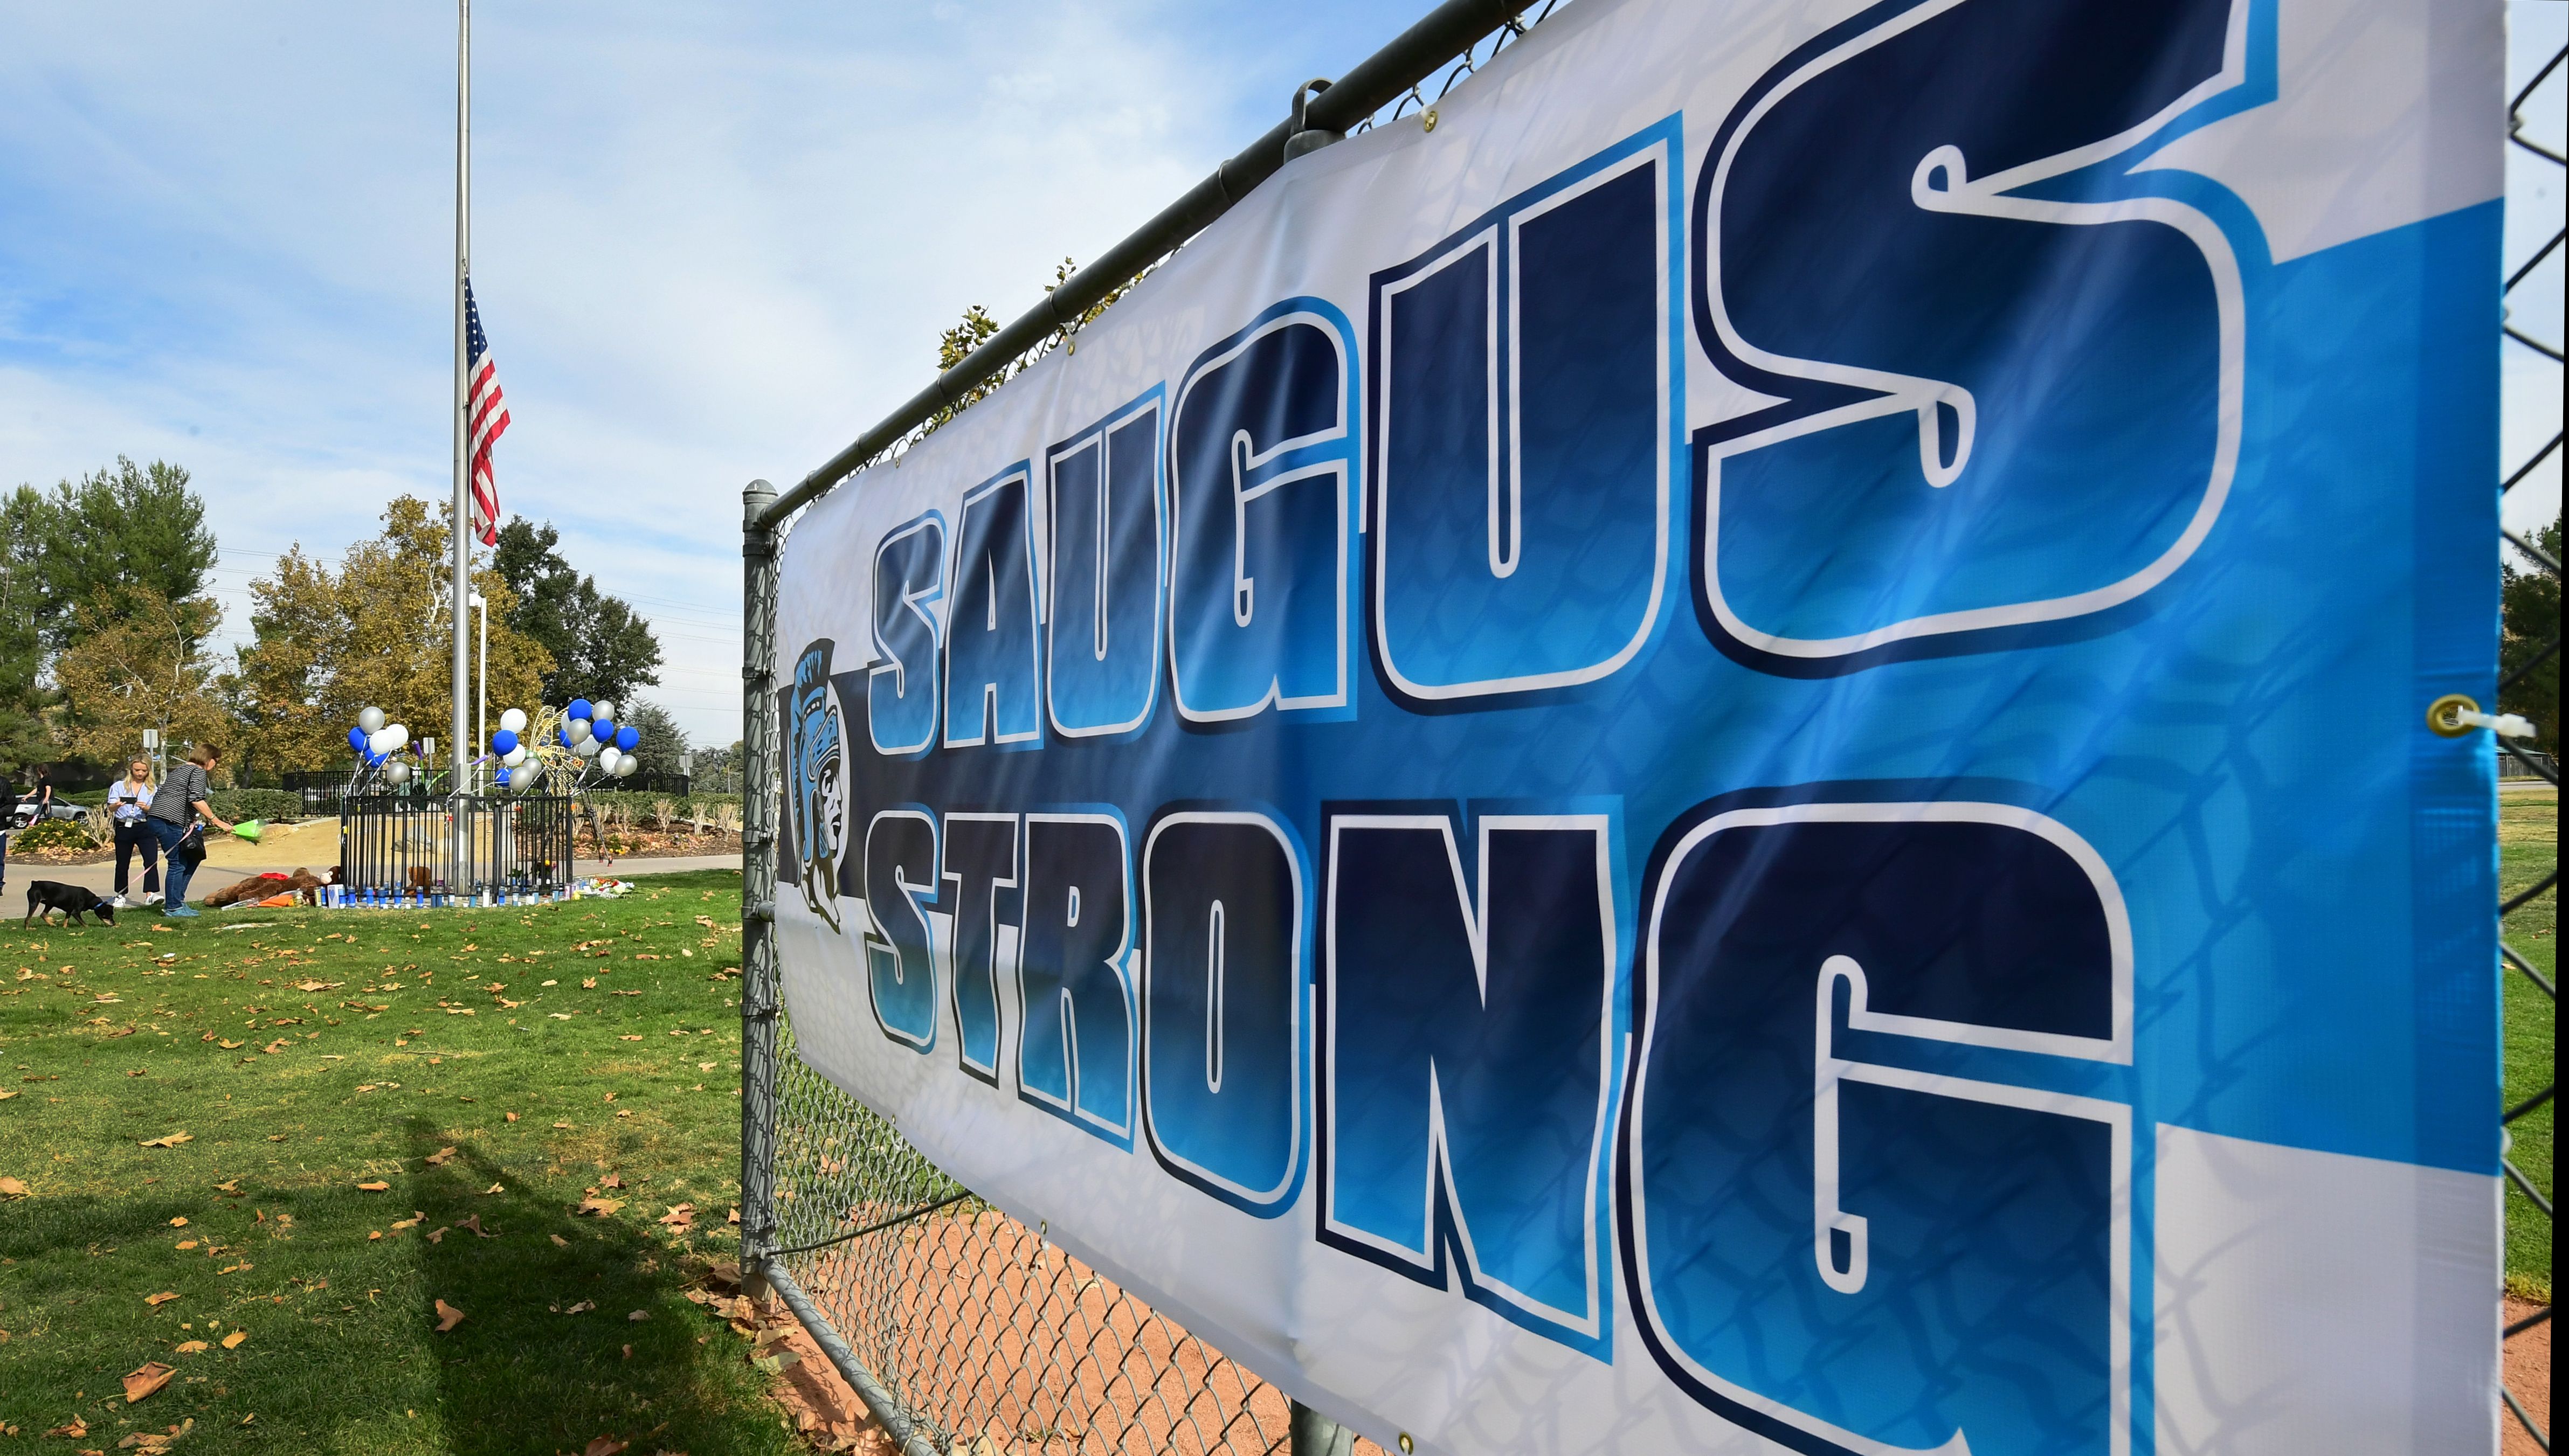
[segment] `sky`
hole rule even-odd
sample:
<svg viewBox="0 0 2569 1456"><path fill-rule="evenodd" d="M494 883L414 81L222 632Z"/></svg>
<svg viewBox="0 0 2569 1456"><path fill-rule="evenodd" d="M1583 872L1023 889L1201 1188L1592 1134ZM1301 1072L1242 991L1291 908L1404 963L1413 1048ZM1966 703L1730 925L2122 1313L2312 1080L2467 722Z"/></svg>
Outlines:
<svg viewBox="0 0 2569 1456"><path fill-rule="evenodd" d="M1343 72L1426 6L1334 0L941 0L893 4L675 4L660 0L486 0L475 12L474 280L515 423L497 454L503 510L553 522L573 564L653 618L667 657L655 697L700 744L739 736L739 490L755 476L788 486L932 377L936 334L975 302L1004 319L1034 302L1061 257L1092 257L1277 120L1300 80ZM110 6L0 0L0 489L79 476L125 455L189 468L221 542L214 582L229 642L247 638L250 582L295 543L325 557L372 532L388 498L449 494L455 21L451 6L122 0ZM2514 460L2560 427L2559 367L2508 344L2506 454ZM2561 225L2560 173L2520 155L2510 158L2509 266ZM2515 0L2509 69L2525 78L2561 43L2560 0ZM2559 341L2562 258L2555 254L2517 300L2518 325ZM2559 509L2557 458L2511 500L2511 523L2546 523ZM2536 130L2559 146L2563 77L2553 77Z"/></svg>

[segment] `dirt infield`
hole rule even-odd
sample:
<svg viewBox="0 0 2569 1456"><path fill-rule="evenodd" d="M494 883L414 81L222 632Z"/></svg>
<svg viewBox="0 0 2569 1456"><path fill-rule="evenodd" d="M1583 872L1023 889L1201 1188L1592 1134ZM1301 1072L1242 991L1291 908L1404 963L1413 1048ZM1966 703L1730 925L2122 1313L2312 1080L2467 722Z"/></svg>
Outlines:
<svg viewBox="0 0 2569 1456"><path fill-rule="evenodd" d="M1132 1456L1256 1456L1287 1450L1288 1401L1284 1393L1007 1216L985 1210L936 1218L821 1254L797 1271L804 1287L886 1385L896 1390L960 1456L1034 1456L1038 1453L1128 1453ZM1354 1452L1382 1456L1381 1448L1359 1438Z"/></svg>

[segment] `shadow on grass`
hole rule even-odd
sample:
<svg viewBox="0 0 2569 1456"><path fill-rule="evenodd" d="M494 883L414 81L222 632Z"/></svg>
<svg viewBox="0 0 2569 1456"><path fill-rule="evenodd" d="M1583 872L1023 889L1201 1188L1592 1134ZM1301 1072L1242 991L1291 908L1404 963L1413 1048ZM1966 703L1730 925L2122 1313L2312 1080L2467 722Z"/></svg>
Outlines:
<svg viewBox="0 0 2569 1456"><path fill-rule="evenodd" d="M423 1285L417 1317L434 1326L436 1298L467 1312L456 1329L429 1338L440 1359L440 1404L452 1450L462 1453L577 1452L600 1434L631 1443L637 1452L764 1453L793 1450L735 1338L681 1293L694 1271L683 1252L654 1234L659 1208L617 1191L628 1203L615 1217L577 1217L564 1201L531 1192L469 1141L442 1167L425 1166L410 1179L414 1208L430 1215L413 1237L447 1226L440 1241L416 1246ZM425 1160L446 1145L426 1119L409 1121L412 1158ZM457 1224L478 1216L485 1238Z"/></svg>

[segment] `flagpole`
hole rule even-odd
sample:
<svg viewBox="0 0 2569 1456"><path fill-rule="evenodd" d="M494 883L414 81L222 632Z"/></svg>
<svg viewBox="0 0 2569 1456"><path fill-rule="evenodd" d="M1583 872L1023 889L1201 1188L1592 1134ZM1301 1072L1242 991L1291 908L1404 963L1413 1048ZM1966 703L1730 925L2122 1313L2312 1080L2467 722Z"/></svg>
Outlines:
<svg viewBox="0 0 2569 1456"><path fill-rule="evenodd" d="M449 736L450 794L459 797L467 793L467 721L470 662L465 622L471 559L467 402L467 286L470 246L470 0L459 0L458 98L456 172L456 239L453 430L452 580L450 616L453 628L451 718ZM464 871L467 829L461 814L455 815L455 871L459 882ZM461 894L472 888L460 883L450 887Z"/></svg>

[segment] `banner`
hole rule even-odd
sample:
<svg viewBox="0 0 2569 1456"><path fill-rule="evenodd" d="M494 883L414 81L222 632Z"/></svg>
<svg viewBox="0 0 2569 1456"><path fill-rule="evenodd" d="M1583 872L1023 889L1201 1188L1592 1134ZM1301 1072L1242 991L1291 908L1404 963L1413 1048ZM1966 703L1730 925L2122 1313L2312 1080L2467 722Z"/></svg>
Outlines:
<svg viewBox="0 0 2569 1456"><path fill-rule="evenodd" d="M1580 1L1435 104L1293 162L1059 351L807 513L786 546L779 636L790 838L778 926L799 1053L963 1182L1328 1415L1425 1452L2363 1453L2493 1449L2499 1231L2492 768L2486 743L2427 730L2438 695L2494 696L2500 15L2479 0Z"/></svg>

